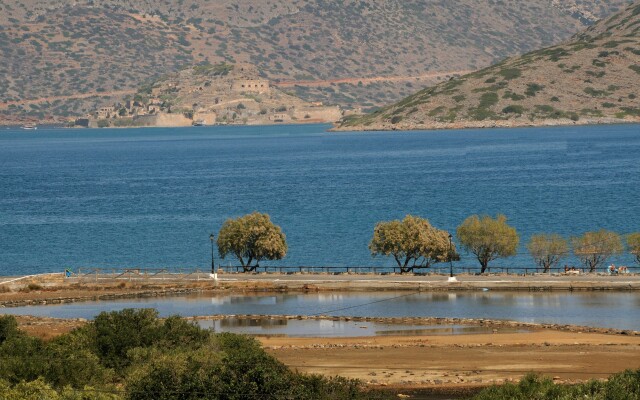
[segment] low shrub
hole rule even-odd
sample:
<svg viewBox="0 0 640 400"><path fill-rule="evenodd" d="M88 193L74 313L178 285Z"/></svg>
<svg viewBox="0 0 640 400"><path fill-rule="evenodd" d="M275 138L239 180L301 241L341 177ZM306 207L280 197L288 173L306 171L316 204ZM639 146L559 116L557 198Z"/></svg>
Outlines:
<svg viewBox="0 0 640 400"><path fill-rule="evenodd" d="M510 105L504 108L503 107L502 113L505 113L510 114L508 113L515 114L522 114L524 111L524 107L520 105Z"/></svg>
<svg viewBox="0 0 640 400"><path fill-rule="evenodd" d="M527 83L527 88L524 92L526 96L531 97L535 96L536 94L544 89L544 87L545 86L534 83L529 83L528 85Z"/></svg>
<svg viewBox="0 0 640 400"><path fill-rule="evenodd" d="M640 400L640 370L628 370L611 376L607 382L595 381L574 385L559 385L554 383L552 379L531 374L527 375L517 384L508 383L501 386L495 386L485 389L475 396L472 400L528 400L532 399L541 400L576 400L580 399L601 400Z"/></svg>

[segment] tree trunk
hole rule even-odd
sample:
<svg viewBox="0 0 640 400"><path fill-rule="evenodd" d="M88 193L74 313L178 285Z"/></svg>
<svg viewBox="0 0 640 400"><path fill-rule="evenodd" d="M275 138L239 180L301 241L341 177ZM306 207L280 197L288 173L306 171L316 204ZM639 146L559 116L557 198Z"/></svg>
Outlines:
<svg viewBox="0 0 640 400"><path fill-rule="evenodd" d="M253 259L251 256L246 264L246 266L243 262L242 264L244 272L253 272L256 268L256 266L252 266L250 265L253 260ZM241 261L242 263L242 260Z"/></svg>
<svg viewBox="0 0 640 400"><path fill-rule="evenodd" d="M484 274L488 266L488 260L482 260L480 261L481 265L481 274Z"/></svg>

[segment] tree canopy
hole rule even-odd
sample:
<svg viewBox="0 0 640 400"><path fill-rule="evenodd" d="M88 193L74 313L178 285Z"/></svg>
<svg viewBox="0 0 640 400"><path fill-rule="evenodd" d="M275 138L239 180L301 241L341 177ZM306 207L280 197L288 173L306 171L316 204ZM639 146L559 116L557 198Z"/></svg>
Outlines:
<svg viewBox="0 0 640 400"><path fill-rule="evenodd" d="M519 242L519 238L516 229L507 224L507 218L503 215L499 215L494 219L487 215L480 217L477 215L472 215L465 220L457 229L457 235L460 242L463 247L476 256L481 265L481 273L485 272L489 262L498 258L515 255Z"/></svg>
<svg viewBox="0 0 640 400"><path fill-rule="evenodd" d="M590 272L595 272L597 268L605 262L609 257L623 252L623 246L620 236L614 232L602 229L596 232L587 232L582 236L572 238L573 250L575 256L579 258L584 265L590 269Z"/></svg>
<svg viewBox="0 0 640 400"><path fill-rule="evenodd" d="M434 227L426 219L408 215L401 221L397 220L377 223L369 247L373 256L380 255L393 256L401 272L410 272L417 268L429 268L432 264L458 258L455 247L450 241L448 232Z"/></svg>
<svg viewBox="0 0 640 400"><path fill-rule="evenodd" d="M636 232L631 234L627 236L627 243L629 250L630 253L635 256L636 262L640 264L640 232Z"/></svg>
<svg viewBox="0 0 640 400"><path fill-rule="evenodd" d="M285 236L280 227L272 223L268 214L255 212L235 219L227 219L218 233L217 243L219 254L223 259L230 254L234 255L240 262L245 272L253 271L258 267L261 260L278 260L283 258L288 250Z"/></svg>
<svg viewBox="0 0 640 400"><path fill-rule="evenodd" d="M0 400L163 400L276 399L350 399L354 400L375 399L391 399L392 395L365 389L360 381L337 377L327 378L317 375L304 375L292 370L264 351L255 338L227 333L215 334L176 316L161 320L154 309L126 310L99 314L93 322L46 342L14 329L17 323L13 316L2 317L2 322L9 333L0 345Z"/></svg>
<svg viewBox="0 0 640 400"><path fill-rule="evenodd" d="M544 272L548 272L550 268L556 266L562 258L566 256L568 252L568 241L557 234L539 234L537 235L533 235L527 245L527 247L532 257L539 266L544 268Z"/></svg>

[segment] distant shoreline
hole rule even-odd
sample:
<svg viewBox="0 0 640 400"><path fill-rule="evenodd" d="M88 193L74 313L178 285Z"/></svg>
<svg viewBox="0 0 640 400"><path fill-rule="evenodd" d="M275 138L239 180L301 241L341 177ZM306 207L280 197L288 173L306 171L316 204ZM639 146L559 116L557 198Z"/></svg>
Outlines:
<svg viewBox="0 0 640 400"><path fill-rule="evenodd" d="M333 132L364 132L387 131L421 131L444 130L488 129L495 128L499 129L518 128L535 128L576 126L574 127L611 125L627 125L640 124L640 118L633 120L626 120L607 118L591 118L575 121L568 119L543 120L532 122L528 120L484 121L462 121L454 123L434 123L426 125L416 126L415 125L391 124L373 125L343 126L336 125L328 131Z"/></svg>

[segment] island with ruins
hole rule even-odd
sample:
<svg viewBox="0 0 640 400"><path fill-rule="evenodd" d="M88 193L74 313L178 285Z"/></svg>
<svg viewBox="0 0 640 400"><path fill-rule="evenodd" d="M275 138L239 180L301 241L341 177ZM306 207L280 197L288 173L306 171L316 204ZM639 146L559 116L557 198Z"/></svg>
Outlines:
<svg viewBox="0 0 640 400"><path fill-rule="evenodd" d="M232 64L222 63L214 65L209 64L187 67L174 74L167 75L151 83L142 86L134 96L130 95L115 103L103 105L84 117L76 119L74 125L80 127L169 127L223 125L253 125L319 123L332 123L340 120L344 114L340 106L326 106L319 102L306 102L297 97L273 87L268 79L261 77L257 68L250 64Z"/></svg>

